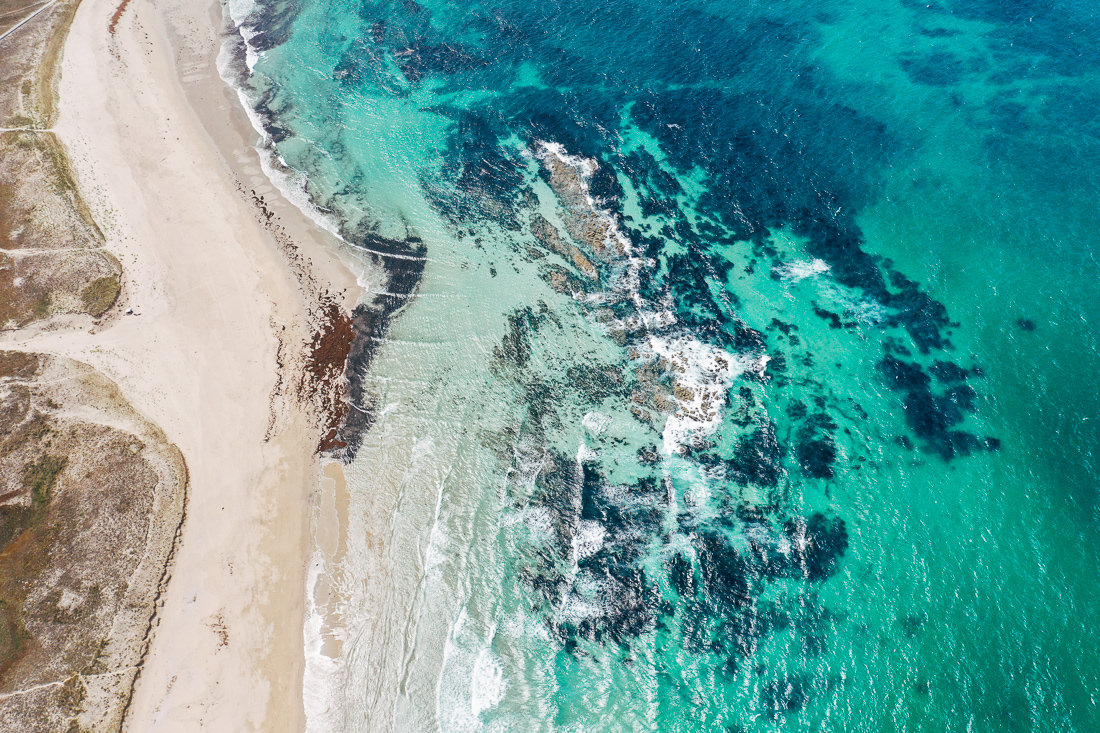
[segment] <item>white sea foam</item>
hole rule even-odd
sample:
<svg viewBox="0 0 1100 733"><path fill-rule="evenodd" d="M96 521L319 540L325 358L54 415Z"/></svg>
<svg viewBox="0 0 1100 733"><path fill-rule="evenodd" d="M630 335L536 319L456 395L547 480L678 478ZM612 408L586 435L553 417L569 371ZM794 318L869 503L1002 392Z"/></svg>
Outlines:
<svg viewBox="0 0 1100 733"><path fill-rule="evenodd" d="M335 215L321 210L313 201L308 192L306 175L288 164L279 154L265 128L263 120L255 108L248 92L256 57L254 49L247 43L253 34L238 22L233 10L227 4L227 9L245 46L247 73L234 65L234 40L228 36L219 50L216 62L217 69L222 80L236 92L239 102L261 142L253 148L258 152L261 168L265 176L283 197L303 213L306 217L341 241L345 241L341 233L340 221Z"/></svg>
<svg viewBox="0 0 1100 733"><path fill-rule="evenodd" d="M612 321L611 329L629 333L643 331L651 331L664 329L675 324L677 320L673 311L669 308L663 308L659 310L645 309Z"/></svg>
<svg viewBox="0 0 1100 733"><path fill-rule="evenodd" d="M324 612L317 607L315 596L318 582L325 572L325 565L320 549L316 548L307 574L306 609L304 625L305 667L303 674L303 703L306 721L306 730L310 733L322 733L344 729L346 711L337 691L344 689L347 677L344 659L331 657L324 653Z"/></svg>
<svg viewBox="0 0 1100 733"><path fill-rule="evenodd" d="M573 623L600 616L602 612L601 605L585 598L577 593L570 593L563 600L557 613L558 617L563 621ZM591 592L599 590L591 580L581 577L573 578L574 587L578 590Z"/></svg>
<svg viewBox="0 0 1100 733"><path fill-rule="evenodd" d="M551 640L551 636L545 623L538 617L521 609L507 618L503 623L501 629L502 634L514 642L519 641L520 643L534 639L547 642Z"/></svg>
<svg viewBox="0 0 1100 733"><path fill-rule="evenodd" d="M850 304L849 308L857 320L868 325L876 325L884 321L888 316L888 311L882 304L875 300L868 298L863 298Z"/></svg>
<svg viewBox="0 0 1100 733"><path fill-rule="evenodd" d="M437 683L437 710L441 729L452 731L480 731L485 729L480 716L496 707L504 698L508 685L503 665L492 649L490 640L496 636L496 623L478 631L479 624L463 609L456 618L444 647L442 672Z"/></svg>
<svg viewBox="0 0 1100 733"><path fill-rule="evenodd" d="M593 411L585 414L582 420L582 424L588 431L594 435L598 435L605 432L611 421L611 417L598 412Z"/></svg>
<svg viewBox="0 0 1100 733"><path fill-rule="evenodd" d="M569 154L563 145L557 142L536 140L536 144L541 147L545 154L549 154L554 156L562 162L576 169L581 172L582 176L586 179L590 178L598 169L598 165L595 160Z"/></svg>
<svg viewBox="0 0 1100 733"><path fill-rule="evenodd" d="M831 268L824 260L815 258L810 260L798 260L790 262L775 268L775 273L785 280L796 283L811 277L829 272Z"/></svg>
<svg viewBox="0 0 1100 733"><path fill-rule="evenodd" d="M732 355L720 348L688 336L669 338L650 336L648 340L649 349L660 358L672 377L675 397L678 407L677 411L666 420L662 436L664 453L668 455L681 453L693 440L714 432L721 423L729 388L734 379L749 370L762 371L767 362L768 356L746 355Z"/></svg>
<svg viewBox="0 0 1100 733"><path fill-rule="evenodd" d="M536 541L545 542L552 540L555 535L553 516L548 508L540 506L533 506L524 511L523 518L526 527Z"/></svg>
<svg viewBox="0 0 1100 733"><path fill-rule="evenodd" d="M576 557L581 560L597 553L604 545L607 532L603 525L596 521L585 520L580 523L572 539L572 547Z"/></svg>
<svg viewBox="0 0 1100 733"><path fill-rule="evenodd" d="M307 191L307 178L305 174L289 166L271 144L256 148L260 157L261 167L265 175L278 190L283 197L297 208L309 219L341 241L346 242L340 231L340 221L334 214L323 211L315 204ZM258 121L254 112L253 116Z"/></svg>
<svg viewBox="0 0 1100 733"><path fill-rule="evenodd" d="M537 477L544 468L546 463L547 457L541 447L528 438L521 438L519 444L515 446L510 474L510 481L517 486L529 490L534 486Z"/></svg>
<svg viewBox="0 0 1100 733"><path fill-rule="evenodd" d="M252 14L256 7L256 0L224 0L224 6L228 15L234 26L239 27L244 24L248 17Z"/></svg>
<svg viewBox="0 0 1100 733"><path fill-rule="evenodd" d="M440 490L437 502L434 522L429 537L429 543L425 555L425 570L429 572L440 566L445 565L450 558L448 554L448 543L450 539L448 533L440 519L442 504L443 491Z"/></svg>
<svg viewBox="0 0 1100 733"><path fill-rule="evenodd" d="M253 26L249 21L257 10L258 0L223 0L223 16L239 35L244 45L246 66L250 74L254 68L259 56L251 41L258 33L253 30ZM225 43L222 48L229 44Z"/></svg>
<svg viewBox="0 0 1100 733"><path fill-rule="evenodd" d="M698 510L707 507L712 495L711 484L701 466L694 465L689 468L680 472L679 476L680 482L687 482L687 487L683 492L684 503L695 512L695 516L699 517Z"/></svg>
<svg viewBox="0 0 1100 733"><path fill-rule="evenodd" d="M553 142L535 141L541 151L537 156L541 161L552 157L574 169L577 173L586 205L603 222L605 234L603 245L607 250L619 253L621 260L613 269L607 292L576 297L589 300L593 304L615 300L628 300L635 306L635 313L619 319L611 325L614 329L630 332L654 330L672 325L676 321L671 303L665 302L655 309L640 295L641 270L657 266L655 262L638 255L632 242L620 229L618 216L591 194L589 182L600 166L596 160L568 154L563 145Z"/></svg>
<svg viewBox="0 0 1100 733"><path fill-rule="evenodd" d="M470 695L471 713L476 717L498 705L504 696L506 685L502 666L490 648L485 648L478 653L473 666Z"/></svg>

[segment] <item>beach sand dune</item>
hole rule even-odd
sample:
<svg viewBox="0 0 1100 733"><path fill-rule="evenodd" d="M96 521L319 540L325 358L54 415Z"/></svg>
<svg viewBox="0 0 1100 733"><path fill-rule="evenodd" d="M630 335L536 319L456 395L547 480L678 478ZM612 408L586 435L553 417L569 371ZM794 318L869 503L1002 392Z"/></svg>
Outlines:
<svg viewBox="0 0 1100 733"><path fill-rule="evenodd" d="M337 259L334 243L279 195L264 176L252 145L255 137L232 91L218 78L215 65L221 11L214 5L83 0L76 14L62 60L59 121L54 129L70 155L75 177L106 237L105 248L121 261L128 313L91 332L40 331L11 346L74 357L107 374L139 413L159 426L185 457L190 477L188 512L149 654L144 661L126 719L129 730L296 730L301 728L302 612L310 496L318 484L317 417L289 388L308 340L320 289L339 301L356 297L355 280ZM299 263L289 266L286 247L295 247ZM310 270L312 286L302 286L303 266ZM260 197L271 218L255 205Z"/></svg>

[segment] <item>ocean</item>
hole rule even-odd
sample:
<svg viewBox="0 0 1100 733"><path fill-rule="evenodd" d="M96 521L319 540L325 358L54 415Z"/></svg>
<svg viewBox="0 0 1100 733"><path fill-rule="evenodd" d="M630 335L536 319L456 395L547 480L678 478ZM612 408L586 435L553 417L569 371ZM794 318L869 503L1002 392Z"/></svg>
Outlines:
<svg viewBox="0 0 1100 733"><path fill-rule="evenodd" d="M222 66L263 131L269 170L283 188L362 256L361 340L350 366L353 424L345 430L314 513L316 550L307 595L305 700L310 731L1094 731L1100 729L1100 540L1100 398L1093 379L1100 370L1100 8L1080 0L887 0L756 2L345 0L231 0Z"/></svg>

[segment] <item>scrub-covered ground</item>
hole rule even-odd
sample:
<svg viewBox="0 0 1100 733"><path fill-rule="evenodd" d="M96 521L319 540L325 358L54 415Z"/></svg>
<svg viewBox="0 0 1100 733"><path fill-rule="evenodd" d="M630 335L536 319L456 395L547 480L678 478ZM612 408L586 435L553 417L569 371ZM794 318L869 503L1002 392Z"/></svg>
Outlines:
<svg viewBox="0 0 1100 733"><path fill-rule="evenodd" d="M45 331L101 327L119 307L121 265L103 246L104 238L75 184L62 146L50 129L56 113L55 67L77 2L60 0L0 41L0 279L0 337L10 345L0 344L0 729L28 731L116 730L120 727L155 624L155 603L165 585L184 512L186 472L182 457L159 429L135 413L111 381L87 365L64 357L16 350L18 341ZM0 1L0 35L43 5Z"/></svg>

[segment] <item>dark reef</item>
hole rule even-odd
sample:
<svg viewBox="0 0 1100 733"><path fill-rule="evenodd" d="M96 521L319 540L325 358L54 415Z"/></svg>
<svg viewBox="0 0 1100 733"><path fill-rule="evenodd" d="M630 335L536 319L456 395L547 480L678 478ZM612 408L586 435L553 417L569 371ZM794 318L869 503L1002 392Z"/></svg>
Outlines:
<svg viewBox="0 0 1100 733"><path fill-rule="evenodd" d="M348 463L353 460L362 444L364 436L374 422L372 396L367 387L369 368L380 340L396 313L405 306L413 295L423 273L423 242L415 236L402 241L388 239L372 233L360 236L354 243L373 253L375 262L385 267L387 275L387 288L385 293L377 295L371 303L358 305L350 316L351 339L343 372L347 390L347 405L341 421L323 447L327 453Z"/></svg>

